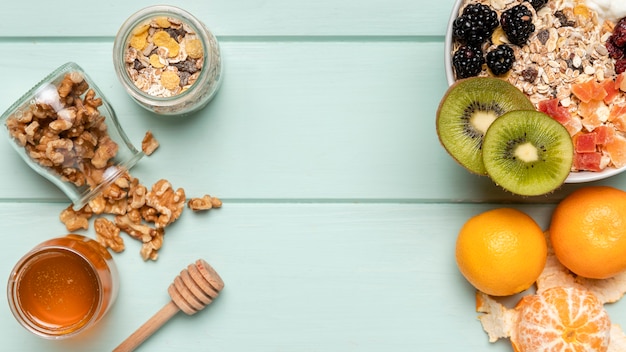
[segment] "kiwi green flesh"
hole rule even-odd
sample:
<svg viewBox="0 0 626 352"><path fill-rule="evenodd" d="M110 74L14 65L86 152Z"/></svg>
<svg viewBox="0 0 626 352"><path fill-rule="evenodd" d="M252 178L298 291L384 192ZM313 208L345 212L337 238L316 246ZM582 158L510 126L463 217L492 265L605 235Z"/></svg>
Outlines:
<svg viewBox="0 0 626 352"><path fill-rule="evenodd" d="M535 109L529 98L517 88L508 82L494 77L472 77L455 82L447 91L439 105L437 112L436 127L440 142L449 154L460 164L471 172L482 175L486 174L482 156L482 145L485 132L494 120L508 111Z"/></svg>
<svg viewBox="0 0 626 352"><path fill-rule="evenodd" d="M485 135L483 143L483 160L488 174L494 182L510 192L525 196L535 196L550 193L562 185L570 172L574 155L572 140L567 130L560 123L543 113L534 110L530 111L514 111L506 113L493 122Z"/></svg>

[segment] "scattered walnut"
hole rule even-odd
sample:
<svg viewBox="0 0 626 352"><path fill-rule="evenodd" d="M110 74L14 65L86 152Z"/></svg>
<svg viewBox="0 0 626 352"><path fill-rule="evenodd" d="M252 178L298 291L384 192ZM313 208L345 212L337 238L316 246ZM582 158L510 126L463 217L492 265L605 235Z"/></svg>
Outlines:
<svg viewBox="0 0 626 352"><path fill-rule="evenodd" d="M200 198L191 198L187 204L189 208L194 211L207 210L214 208L219 208L223 205L220 199L216 197L212 197L207 194Z"/></svg>
<svg viewBox="0 0 626 352"><path fill-rule="evenodd" d="M159 143L153 135L151 131L147 131L142 141L142 150L145 154L149 156L150 155L159 147Z"/></svg>
<svg viewBox="0 0 626 352"><path fill-rule="evenodd" d="M128 193L129 198L129 207L132 209L141 209L145 205L146 201L146 195L148 192L146 187L138 182L131 183L130 189Z"/></svg>
<svg viewBox="0 0 626 352"><path fill-rule="evenodd" d="M159 231L149 242L143 242L140 252L141 255L144 260L158 260L158 250L162 247L163 239L163 232Z"/></svg>
<svg viewBox="0 0 626 352"><path fill-rule="evenodd" d="M78 211L74 210L72 205L61 212L60 217L61 222L65 224L66 227L69 232L73 232L79 229L88 229L89 223L92 213L89 207L85 207Z"/></svg>
<svg viewBox="0 0 626 352"><path fill-rule="evenodd" d="M158 214L155 224L157 228L163 228L177 220L183 211L186 199L184 190L180 188L175 191L169 181L162 179L154 184L151 191L146 196L146 204L156 210Z"/></svg>
<svg viewBox="0 0 626 352"><path fill-rule="evenodd" d="M33 99L28 107L7 118L6 126L15 143L24 148L25 152L33 161L59 175L63 180L87 191L92 191L102 184L106 177L105 172L118 152L118 145L108 134L104 116L97 109L104 103L80 73L72 72L65 75L56 87L52 86ZM94 221L96 236L99 242L117 252L124 250L124 243L119 231L124 231L132 237L142 241L141 255L144 260L155 260L162 245L165 228L180 217L186 202L185 191L181 188L175 190L167 180L159 180L150 190L127 172L116 179L79 211L70 206L61 212L60 219L69 232L88 228L90 219L94 214L103 216ZM149 130L142 141L142 149L146 155L152 154L160 145ZM201 207L217 207L222 205L217 197L199 201L208 203L195 205L198 201L190 201L190 208L197 210ZM107 219L103 215L115 215L115 223Z"/></svg>
<svg viewBox="0 0 626 352"><path fill-rule="evenodd" d="M115 222L116 226L134 238L140 240L145 243L151 241L152 237L154 237L158 231L150 226L140 223L136 223L127 215L119 215L115 217Z"/></svg>
<svg viewBox="0 0 626 352"><path fill-rule="evenodd" d="M120 235L120 229L114 223L109 220L105 218L97 218L94 222L95 229L97 241L105 247L109 247L114 251L118 253L123 251L125 247L123 239Z"/></svg>
<svg viewBox="0 0 626 352"><path fill-rule="evenodd" d="M161 228L156 229L141 223L136 223L134 219L127 215L124 216L116 216L115 221L116 226L133 237L142 241L142 246L140 253L144 260L155 260L159 257L157 251L161 248L165 229Z"/></svg>

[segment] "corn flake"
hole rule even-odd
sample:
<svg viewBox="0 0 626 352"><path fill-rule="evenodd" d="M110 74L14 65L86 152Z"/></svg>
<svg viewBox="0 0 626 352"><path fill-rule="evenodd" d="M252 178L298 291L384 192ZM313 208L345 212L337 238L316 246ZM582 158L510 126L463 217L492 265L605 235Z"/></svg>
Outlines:
<svg viewBox="0 0 626 352"><path fill-rule="evenodd" d="M161 78L160 79L162 84L164 88L171 90L175 89L179 86L180 82L180 78L176 72L172 71L166 71L161 74Z"/></svg>
<svg viewBox="0 0 626 352"><path fill-rule="evenodd" d="M143 50L147 45L147 38L148 32L146 31L137 35L133 35L130 40L129 45L134 48L138 50Z"/></svg>
<svg viewBox="0 0 626 352"><path fill-rule="evenodd" d="M166 32L161 30L157 32L153 35L153 41L155 45L168 49L168 54L169 58L178 56L180 48L179 44Z"/></svg>
<svg viewBox="0 0 626 352"><path fill-rule="evenodd" d="M198 59L202 57L203 55L203 50L201 41L198 39L190 39L185 42L185 48L187 52L188 56L194 59Z"/></svg>
<svg viewBox="0 0 626 352"><path fill-rule="evenodd" d="M171 24L167 17L157 17L155 20L156 25L157 25L161 28L170 28L171 26Z"/></svg>
<svg viewBox="0 0 626 352"><path fill-rule="evenodd" d="M147 32L150 26L148 24L144 24L144 25L137 26L132 32L133 35L141 35Z"/></svg>
<svg viewBox="0 0 626 352"><path fill-rule="evenodd" d="M160 46L166 46L172 38L171 37L168 33L162 30L158 30L160 31L155 32L152 38L155 45Z"/></svg>
<svg viewBox="0 0 626 352"><path fill-rule="evenodd" d="M164 64L160 62L160 58L157 54L153 54L149 57L149 61L151 65L155 68L162 68L165 66Z"/></svg>

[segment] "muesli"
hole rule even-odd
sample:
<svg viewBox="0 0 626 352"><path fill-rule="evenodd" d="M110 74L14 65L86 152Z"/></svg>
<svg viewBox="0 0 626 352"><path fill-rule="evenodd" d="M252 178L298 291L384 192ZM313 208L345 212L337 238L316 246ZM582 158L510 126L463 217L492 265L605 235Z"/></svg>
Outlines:
<svg viewBox="0 0 626 352"><path fill-rule="evenodd" d="M609 19L600 18L597 13L582 0L468 0L461 6L459 16L470 4L483 4L497 14L498 22L484 42L475 44L456 39L453 45L453 53L466 50L464 58L471 57L473 61L456 72L457 79L471 73L462 71L473 64L477 72L470 75L485 76L499 76L514 84L528 96L538 109L551 115L566 127L573 139L576 152L572 171L600 171L610 167L620 168L626 166L626 81L618 60L612 54L608 43L616 24ZM512 22L517 26L514 30L502 28ZM513 57L506 56L505 47L511 49ZM511 66L504 73L497 65ZM480 14L488 24L491 16Z"/></svg>

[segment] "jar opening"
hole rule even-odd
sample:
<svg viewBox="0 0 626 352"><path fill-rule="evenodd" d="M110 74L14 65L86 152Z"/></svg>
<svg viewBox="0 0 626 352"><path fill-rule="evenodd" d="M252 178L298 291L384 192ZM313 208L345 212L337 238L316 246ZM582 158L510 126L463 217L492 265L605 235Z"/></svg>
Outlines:
<svg viewBox="0 0 626 352"><path fill-rule="evenodd" d="M115 40L113 54L114 64L118 78L131 97L145 108L160 114L169 115L188 113L199 109L208 103L216 93L220 85L222 69L218 42L205 25L188 12L173 6L160 5L145 8L130 16L121 27Z"/></svg>
<svg viewBox="0 0 626 352"><path fill-rule="evenodd" d="M55 337L68 336L79 332L90 324L96 317L103 300L102 283L93 265L82 255L71 249L59 247L50 247L34 253L25 258L16 270L12 279L10 296L12 309L17 318L28 329L37 334L48 337Z"/></svg>

